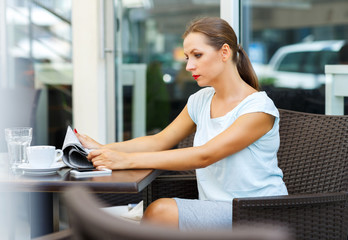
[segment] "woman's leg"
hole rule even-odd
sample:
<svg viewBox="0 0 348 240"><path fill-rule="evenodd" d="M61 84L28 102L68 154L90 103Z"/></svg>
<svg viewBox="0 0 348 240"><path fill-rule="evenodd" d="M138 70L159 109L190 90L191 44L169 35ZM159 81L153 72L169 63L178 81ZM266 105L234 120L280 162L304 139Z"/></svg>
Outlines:
<svg viewBox="0 0 348 240"><path fill-rule="evenodd" d="M155 201L149 205L144 214L143 221L155 223L159 225L168 226L178 228L183 231L217 229L232 229L232 202L211 201L205 200L198 200L174 198L175 199L163 198Z"/></svg>
<svg viewBox="0 0 348 240"><path fill-rule="evenodd" d="M202 230L232 229L232 202L213 201L205 200L189 199L173 198L176 202L178 210L179 218L179 228L181 231Z"/></svg>
<svg viewBox="0 0 348 240"><path fill-rule="evenodd" d="M178 228L179 217L178 214L178 208L175 200L170 198L162 198L155 201L148 206L144 214L143 219L144 222L149 222L161 225Z"/></svg>

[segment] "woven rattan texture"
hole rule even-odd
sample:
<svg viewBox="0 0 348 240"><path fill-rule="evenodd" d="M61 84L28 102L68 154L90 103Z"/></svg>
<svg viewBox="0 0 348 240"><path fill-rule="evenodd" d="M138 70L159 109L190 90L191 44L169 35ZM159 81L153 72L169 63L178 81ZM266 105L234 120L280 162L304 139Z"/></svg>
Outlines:
<svg viewBox="0 0 348 240"><path fill-rule="evenodd" d="M100 200L104 205L110 206L123 205L127 205L131 203L133 204L138 203L144 199L144 193L142 192L136 194L128 193L130 194L119 193L121 194L113 193L95 193L95 195L99 201Z"/></svg>
<svg viewBox="0 0 348 240"><path fill-rule="evenodd" d="M190 135L184 139L178 144L178 148L182 148L191 147L193 146L193 142L195 134L194 133Z"/></svg>
<svg viewBox="0 0 348 240"><path fill-rule="evenodd" d="M280 110L280 147L278 153L278 165L283 170L284 178L289 194L335 192L348 191L347 179L348 175L348 116L333 116L305 113L297 112L286 110Z"/></svg>
<svg viewBox="0 0 348 240"><path fill-rule="evenodd" d="M308 239L342 239L346 240L347 234L347 202L348 194L346 193L332 195L324 194L320 197L314 199L311 195L307 198L297 199L289 199L259 200L242 199L238 201L234 201L233 209L233 221L234 225L256 222L268 223L278 225L283 225L289 228L289 231L293 233L297 240Z"/></svg>
<svg viewBox="0 0 348 240"><path fill-rule="evenodd" d="M190 178L186 178L182 175L169 176L169 179L161 178L154 181L151 185L151 193L149 196L149 203L160 198L166 197L167 198L172 198L174 197L190 199L198 199L198 194L197 185L195 177Z"/></svg>

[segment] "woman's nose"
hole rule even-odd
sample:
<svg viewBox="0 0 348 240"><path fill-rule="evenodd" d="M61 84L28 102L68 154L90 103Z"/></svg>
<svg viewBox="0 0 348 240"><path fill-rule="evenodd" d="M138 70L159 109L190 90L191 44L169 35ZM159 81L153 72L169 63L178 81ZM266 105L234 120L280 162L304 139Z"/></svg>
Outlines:
<svg viewBox="0 0 348 240"><path fill-rule="evenodd" d="M193 61L188 61L186 65L186 70L188 71L192 71L195 67L195 65L191 62Z"/></svg>

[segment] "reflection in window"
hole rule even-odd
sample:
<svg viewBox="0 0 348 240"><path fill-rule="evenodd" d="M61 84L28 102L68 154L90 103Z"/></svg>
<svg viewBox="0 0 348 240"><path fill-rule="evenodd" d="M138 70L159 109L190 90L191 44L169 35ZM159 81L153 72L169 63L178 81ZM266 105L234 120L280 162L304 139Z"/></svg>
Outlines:
<svg viewBox="0 0 348 240"><path fill-rule="evenodd" d="M319 64L320 69L319 71L320 73L324 73L324 71L325 65L330 64L340 64L338 58L339 52L327 51L322 51L321 53L320 51L320 56L318 66Z"/></svg>
<svg viewBox="0 0 348 240"><path fill-rule="evenodd" d="M277 107L307 112L320 113L325 113L325 77L324 70L326 64L338 64L338 53L348 38L348 16L346 12L348 1L334 0L311 1L303 0L298 1L286 0L281 1L271 0L251 0L249 1L241 1L241 38L243 47L248 52L262 87L274 101ZM290 51L275 65L271 60L279 49L298 43L302 44L286 48ZM348 113L348 101L344 111Z"/></svg>
<svg viewBox="0 0 348 240"><path fill-rule="evenodd" d="M281 62L280 63L278 69L279 71L292 72L301 72L301 66L302 64L306 53L304 52L298 52L296 53L291 53L285 56Z"/></svg>
<svg viewBox="0 0 348 240"><path fill-rule="evenodd" d="M305 73L314 74L318 74L319 72L320 66L318 65L319 63L320 52L306 52L305 59L305 60L302 66L301 72Z"/></svg>

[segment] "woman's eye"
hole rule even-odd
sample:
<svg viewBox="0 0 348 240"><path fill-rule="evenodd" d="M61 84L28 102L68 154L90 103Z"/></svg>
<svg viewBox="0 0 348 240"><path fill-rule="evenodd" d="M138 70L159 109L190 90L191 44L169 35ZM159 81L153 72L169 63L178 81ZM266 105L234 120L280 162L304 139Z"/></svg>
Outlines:
<svg viewBox="0 0 348 240"><path fill-rule="evenodd" d="M199 58L203 55L201 54L196 54L194 56L197 58Z"/></svg>

